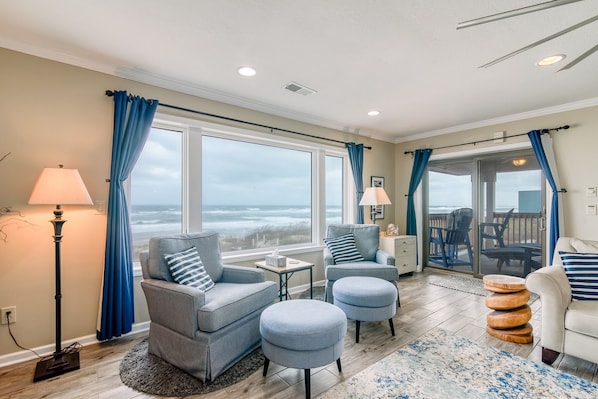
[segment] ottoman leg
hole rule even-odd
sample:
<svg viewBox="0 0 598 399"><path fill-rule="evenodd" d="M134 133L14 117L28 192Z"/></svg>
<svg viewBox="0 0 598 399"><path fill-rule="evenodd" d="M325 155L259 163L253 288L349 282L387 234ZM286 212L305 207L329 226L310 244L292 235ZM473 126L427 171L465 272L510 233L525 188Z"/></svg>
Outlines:
<svg viewBox="0 0 598 399"><path fill-rule="evenodd" d="M337 362L337 365L339 372L343 372L342 371L341 359L339 357L336 362Z"/></svg>
<svg viewBox="0 0 598 399"><path fill-rule="evenodd" d="M359 343L359 337L360 325L360 321L358 320L356 320L356 343Z"/></svg>
<svg viewBox="0 0 598 399"><path fill-rule="evenodd" d="M305 385L306 399L310 399L311 397L311 392L310 385L311 387L310 380L310 369L304 369L305 381Z"/></svg>
<svg viewBox="0 0 598 399"><path fill-rule="evenodd" d="M267 374L267 372L269 365L270 360L266 357L265 358L264 363L263 376L265 377Z"/></svg>
<svg viewBox="0 0 598 399"><path fill-rule="evenodd" d="M389 320L389 323L391 331L392 336L395 336L395 334L393 320L391 317Z"/></svg>

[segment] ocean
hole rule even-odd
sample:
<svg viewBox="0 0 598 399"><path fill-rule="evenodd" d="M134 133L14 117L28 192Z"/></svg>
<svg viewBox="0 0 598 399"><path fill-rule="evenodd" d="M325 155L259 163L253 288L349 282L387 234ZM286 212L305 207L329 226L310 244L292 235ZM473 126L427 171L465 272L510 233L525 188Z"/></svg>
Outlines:
<svg viewBox="0 0 598 399"><path fill-rule="evenodd" d="M311 210L309 206L300 205L292 206L265 205L259 206L211 205L203 207L202 216L202 231L218 231L222 236L235 237L243 237L249 235L266 227L270 229L301 227L311 227ZM148 240L153 236L165 234L175 234L181 232L181 220L182 214L180 206L162 205L132 205L130 217L134 241ZM342 208L339 206L327 208L327 223L342 223Z"/></svg>

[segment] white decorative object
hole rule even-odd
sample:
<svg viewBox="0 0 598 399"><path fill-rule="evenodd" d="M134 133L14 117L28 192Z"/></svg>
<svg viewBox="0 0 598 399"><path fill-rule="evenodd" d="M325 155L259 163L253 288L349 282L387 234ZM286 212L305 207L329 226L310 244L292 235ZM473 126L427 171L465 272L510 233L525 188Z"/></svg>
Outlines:
<svg viewBox="0 0 598 399"><path fill-rule="evenodd" d="M275 266L279 267L286 266L286 258L285 256L281 256L277 253L279 253L278 248L274 249L271 255L266 255L265 260L266 264L271 266Z"/></svg>
<svg viewBox="0 0 598 399"><path fill-rule="evenodd" d="M395 236L399 234L399 230L398 227L393 224L389 224L387 227L386 232L386 236Z"/></svg>

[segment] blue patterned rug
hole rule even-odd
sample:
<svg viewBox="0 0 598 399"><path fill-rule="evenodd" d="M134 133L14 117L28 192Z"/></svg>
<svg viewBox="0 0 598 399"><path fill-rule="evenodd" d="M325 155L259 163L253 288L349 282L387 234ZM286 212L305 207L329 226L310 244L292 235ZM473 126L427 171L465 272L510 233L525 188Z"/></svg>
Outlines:
<svg viewBox="0 0 598 399"><path fill-rule="evenodd" d="M437 328L319 396L319 398L335 399L360 398L404 398L440 399L451 398L467 399L471 398L480 399L496 398L505 399L518 398L522 399L543 398L598 398L598 385L578 377L566 374L552 368L470 340Z"/></svg>

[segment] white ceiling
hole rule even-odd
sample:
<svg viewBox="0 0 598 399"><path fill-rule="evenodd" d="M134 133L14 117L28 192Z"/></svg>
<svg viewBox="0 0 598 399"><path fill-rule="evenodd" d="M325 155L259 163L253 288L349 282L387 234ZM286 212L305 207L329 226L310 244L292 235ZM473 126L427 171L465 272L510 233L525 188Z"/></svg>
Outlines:
<svg viewBox="0 0 598 399"><path fill-rule="evenodd" d="M185 0L167 1L145 0L52 0L0 0L0 46L285 117L395 142L531 115L563 108L598 104L598 51L567 71L556 71L598 44L598 21L590 24L488 68L477 67L598 14L598 0L586 0L550 9L460 30L455 27L460 22L538 3L543 0L427 0ZM541 69L534 63L546 56L561 53L568 55L565 62ZM283 89L291 80L318 91L310 96L302 96ZM242 65L253 65L259 73L251 79L239 76L236 69ZM372 108L382 112L377 118L366 115Z"/></svg>

